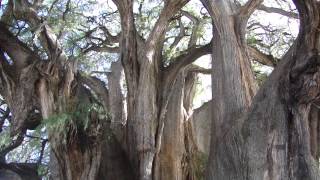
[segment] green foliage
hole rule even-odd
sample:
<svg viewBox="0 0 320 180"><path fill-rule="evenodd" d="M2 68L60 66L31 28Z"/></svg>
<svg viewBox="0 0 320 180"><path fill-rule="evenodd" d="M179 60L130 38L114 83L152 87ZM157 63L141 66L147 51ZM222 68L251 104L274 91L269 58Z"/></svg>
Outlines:
<svg viewBox="0 0 320 180"><path fill-rule="evenodd" d="M248 35L247 38L247 44L252 46L256 45L259 40L255 37L257 36Z"/></svg>
<svg viewBox="0 0 320 180"><path fill-rule="evenodd" d="M42 126L47 128L48 131L55 132L60 132L65 133L68 128L68 126L74 126L76 130L77 129L79 128L85 132L88 128L90 124L90 113L94 113L98 115L98 119L105 120L109 119L110 116L104 109L101 105L94 103L90 104L80 103L81 104L77 105L75 109L69 112L65 112L57 114L54 115L48 118L43 120L43 124Z"/></svg>
<svg viewBox="0 0 320 180"><path fill-rule="evenodd" d="M4 147L8 146L9 145L11 141L10 141L11 139L10 134L8 130L6 130L2 132L0 138L0 150Z"/></svg>
<svg viewBox="0 0 320 180"><path fill-rule="evenodd" d="M269 75L267 71L265 70L263 70L263 65L262 65L258 63L253 63L252 67L253 65L253 68L255 77L258 84L258 86L260 86L264 83L268 76Z"/></svg>
<svg viewBox="0 0 320 180"><path fill-rule="evenodd" d="M40 164L37 170L38 174L38 175L42 177L42 180L49 180L48 173L49 173L48 170L48 166Z"/></svg>

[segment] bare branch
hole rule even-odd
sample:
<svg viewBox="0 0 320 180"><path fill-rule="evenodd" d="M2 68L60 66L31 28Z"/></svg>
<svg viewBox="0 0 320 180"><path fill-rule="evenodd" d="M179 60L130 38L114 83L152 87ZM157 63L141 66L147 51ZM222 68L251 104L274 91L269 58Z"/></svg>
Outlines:
<svg viewBox="0 0 320 180"><path fill-rule="evenodd" d="M63 21L66 21L66 17L70 10L70 4L71 0L68 0L66 4L66 7L64 13L63 11L62 17Z"/></svg>
<svg viewBox="0 0 320 180"><path fill-rule="evenodd" d="M36 34L39 34L40 41L42 45L46 50L50 58L48 59L53 59L58 60L62 62L66 61L67 57L63 50L61 45L58 41L58 38L47 24L47 23L40 18L37 13L37 9L31 4L26 0L20 0L18 1L13 1L13 13L16 18L28 22L29 26L30 26L32 31Z"/></svg>
<svg viewBox="0 0 320 180"><path fill-rule="evenodd" d="M176 45L177 47L177 45L185 35L185 28L181 21L181 19L180 17L178 21L179 23L180 31L178 35L178 36L175 37L174 42L170 45L170 49L174 48Z"/></svg>
<svg viewBox="0 0 320 180"><path fill-rule="evenodd" d="M121 33L119 33L116 35L112 35L109 31L105 26L100 26L99 28L107 35L106 38L109 43L119 43L120 39Z"/></svg>
<svg viewBox="0 0 320 180"><path fill-rule="evenodd" d="M177 57L165 70L168 73L165 73L166 77L166 78L171 79L176 76L176 75L179 71L179 70L195 61L196 60L200 57L204 55L210 54L212 51L212 44L210 41L210 43L200 47L196 48L194 47L187 50L187 52Z"/></svg>
<svg viewBox="0 0 320 180"><path fill-rule="evenodd" d="M44 152L46 145L48 141L48 139L44 139L41 143L41 148L39 158L37 163L40 164L41 164L44 154Z"/></svg>
<svg viewBox="0 0 320 180"><path fill-rule="evenodd" d="M115 47L101 46L93 45L83 51L84 54L85 52L85 54L91 51L102 52L117 53L121 52L120 51L120 48L119 47Z"/></svg>
<svg viewBox="0 0 320 180"><path fill-rule="evenodd" d="M5 25L0 23L0 34L1 32L0 41L0 49L6 52L14 62L14 65L18 68L22 68L36 60L37 60L41 59L29 48L22 42L15 37L10 31L6 29Z"/></svg>
<svg viewBox="0 0 320 180"><path fill-rule="evenodd" d="M165 5L163 9L160 14L159 18L156 23L151 32L147 40L147 47L151 48L149 49L154 49L159 43L164 35L165 32L169 23L170 19L190 0L170 0L165 2Z"/></svg>
<svg viewBox="0 0 320 180"><path fill-rule="evenodd" d="M204 68L197 65L192 64L192 66L191 64L189 68L188 66L188 71L191 72L205 74L211 74L212 70L210 69Z"/></svg>
<svg viewBox="0 0 320 180"><path fill-rule="evenodd" d="M99 79L95 77L84 76L80 76L80 81L82 81L82 83L86 85L95 93L96 93L99 98L102 102L103 105L106 111L107 110L109 109L109 93L107 88L106 87L105 83Z"/></svg>
<svg viewBox="0 0 320 180"><path fill-rule="evenodd" d="M188 46L190 49L193 46L195 46L198 38L198 33L197 33L199 29L200 21L200 19L190 13L186 11L181 11L182 15L183 15L190 19L193 23L192 33L189 41Z"/></svg>
<svg viewBox="0 0 320 180"><path fill-rule="evenodd" d="M256 9L264 11L268 13L275 13L291 18L298 19L299 17L299 15L297 13L293 12L286 11L282 9L273 7L268 7L264 5L261 5Z"/></svg>
<svg viewBox="0 0 320 180"><path fill-rule="evenodd" d="M249 46L247 46L248 51L251 58L252 58L258 62L264 65L271 66L271 67L275 67L277 63L280 60L275 58L271 55L268 55L263 53L257 49L253 47Z"/></svg>
<svg viewBox="0 0 320 180"><path fill-rule="evenodd" d="M300 26L299 34L296 42L304 44L301 46L310 47L311 47L318 50L318 52L320 48L319 41L319 36L316 34L318 33L320 28L319 17L319 2L315 2L314 0L307 0L301 1L297 0L293 0L299 12Z"/></svg>
<svg viewBox="0 0 320 180"><path fill-rule="evenodd" d="M178 68L179 66L179 69L193 62L200 57L204 55L210 54L211 52L212 43L211 42L207 44L200 47L193 47L187 50L179 56L175 58L172 62L166 69L168 71L170 71L172 69Z"/></svg>

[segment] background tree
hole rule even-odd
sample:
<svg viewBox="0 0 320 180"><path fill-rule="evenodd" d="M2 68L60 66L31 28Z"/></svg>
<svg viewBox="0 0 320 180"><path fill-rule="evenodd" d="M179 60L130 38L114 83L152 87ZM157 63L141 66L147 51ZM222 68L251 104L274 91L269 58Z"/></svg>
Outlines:
<svg viewBox="0 0 320 180"><path fill-rule="evenodd" d="M245 172L253 173L252 178L260 179L265 171L271 179L278 177L277 172L286 168L287 157L278 155L281 143L286 142L290 148L294 144L282 138L295 131L286 124L265 123L278 118L291 116L278 116L294 109L290 99L280 98L283 91L271 89L285 89L284 92L307 92L290 85L293 76L287 76L290 80L277 79L264 81L267 77L257 72L265 73L263 65L281 68L284 61L281 57L289 48L294 41L296 35L290 33L287 28L265 24L255 19L258 15L253 13L257 9L270 13L277 13L297 20L298 15L286 1L277 1L277 8L261 1L202 1L209 13L197 1L137 1L125 0L101 1L40 1L10 0L3 3L1 14L0 38L1 66L0 93L4 100L1 122L4 128L2 135L7 134L0 152L2 156L1 167L9 176L14 172L24 178L31 179L13 167L26 167L32 177L49 176L54 179L202 179L207 160L209 160L209 179L247 178ZM200 56L213 53L213 100L196 109L192 106L197 87L197 73L207 74L211 71L193 64ZM313 157L317 157L317 120L316 112L309 116L311 151ZM23 146L37 149L28 159L27 168L15 152L20 152ZM261 92L272 93L265 99L273 105L252 99L258 88L255 80L259 80L261 88L255 99L259 99ZM210 158L208 159L210 127L211 114L213 118L213 132ZM269 156L257 160L255 156L250 156L249 151L259 155L270 151ZM303 110L305 117L309 115L307 107L305 111L299 106L299 113L295 113L293 117L298 117ZM261 121L253 121L256 110L263 117ZM272 164L266 168L254 169L261 166L253 163ZM280 112L271 117L265 112L275 112L276 108ZM292 158L297 152L288 147ZM289 52L299 45L298 39ZM311 102L317 99L317 88ZM255 139L251 133L260 138L269 137L266 139ZM253 68L250 59L255 62ZM252 147L261 147L258 151ZM292 167L298 164L294 160ZM213 28L213 42L211 38ZM273 144L279 139L279 143Z"/></svg>
<svg viewBox="0 0 320 180"><path fill-rule="evenodd" d="M180 33L184 25L181 19L182 13L198 27L200 21L193 15L187 12L182 12L179 18L174 16L186 2L166 2L161 13L165 15L160 18L149 33L147 39L138 34L134 24L133 2L115 2L119 9L122 26L121 31L116 35L104 26L114 13L103 14L95 17L87 17L84 12L77 15L77 4L67 1L60 4L56 1L49 5L39 1L30 2L24 1L9 1L2 16L1 37L1 44L3 69L2 94L11 110L13 117L10 123L12 128L11 135L30 129L28 115L34 112L41 112L41 116L38 120L44 124L47 132L51 150L51 162L56 164L50 168L53 179L95 179L107 169L109 173L111 163L109 158L122 156L107 154L123 147L123 151L130 159L120 159L119 167L116 171L121 173L108 174L149 179L153 176L156 178L193 177L191 166L181 167L190 162L185 140L184 123L192 103L194 76L196 72L208 73L208 70L193 66L183 70L186 66L201 56L210 52L209 44L199 47L196 43L197 33L189 29L190 35L188 45L189 49L177 56L162 56L162 46L172 38L165 39L165 33L171 21L178 21ZM120 52L120 58L124 67L127 91L127 116L122 108L123 99L119 96L121 67L114 62L112 72L93 71L93 73L108 76L108 89L101 79L87 75L77 69L88 68L87 64L82 62L86 55L101 51L112 52ZM84 30L82 23L93 24L94 28ZM182 38L178 36L170 47L174 47ZM26 34L20 34L20 20ZM106 112L102 111L101 107L110 112L111 118ZM133 60L126 60L127 52ZM181 107L180 111L175 111L172 107ZM110 141L106 140L105 136L116 139ZM19 28L11 26L17 21ZM84 10L85 2L79 9ZM108 135L112 131L116 136ZM10 73L15 72L14 79ZM173 111L168 112L169 105ZM20 83L28 84L28 88ZM69 15L74 12L76 16ZM34 126L40 125L38 121ZM127 124L122 126L119 122ZM165 130L167 137L163 136ZM39 16L37 12L43 12ZM170 61L166 58L175 59ZM134 176L129 174L133 172Z"/></svg>

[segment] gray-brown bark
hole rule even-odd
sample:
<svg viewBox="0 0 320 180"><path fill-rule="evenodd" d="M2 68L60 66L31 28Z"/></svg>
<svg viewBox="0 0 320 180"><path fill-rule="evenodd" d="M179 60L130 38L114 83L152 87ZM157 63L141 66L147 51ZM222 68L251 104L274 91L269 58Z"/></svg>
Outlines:
<svg viewBox="0 0 320 180"><path fill-rule="evenodd" d="M1 66L1 83L3 89L1 93L4 97L13 114L13 126L12 134L15 134L28 128L28 121L29 114L36 109L41 111L42 119L49 121L56 121L56 123L51 122L47 125L51 147L59 166L59 175L58 179L96 179L99 169L101 159L102 143L104 136L104 126L106 119L100 119L98 112L85 110L81 107L85 104L88 106L97 102L83 85L87 84L103 101L102 103L107 110L109 104L105 103L108 97L103 84L90 81L82 82L89 79L82 78L77 74L76 63L72 61L66 62L64 54L61 50L55 36L49 29L49 27L41 27L33 13L35 13L29 4L21 9L13 9L17 17L21 17L21 13L31 13L31 15L22 17L33 26L39 26L40 30L44 38L42 42L47 48L49 58L46 62L34 55L35 53L27 47L9 32L4 25L1 25L2 37L5 40L0 42L0 49L8 54L13 62L20 66ZM1 64L9 61L2 56ZM9 73L11 71L16 71L17 78ZM76 114L82 112L82 117ZM19 3L17 3L15 7L19 7ZM12 44L12 46L7 46L7 44Z"/></svg>
<svg viewBox="0 0 320 180"><path fill-rule="evenodd" d="M208 156L209 155L210 145L211 130L212 108L212 101L208 101L210 102L207 102L197 109L195 109L195 110L190 118L192 130L198 151Z"/></svg>
<svg viewBox="0 0 320 180"><path fill-rule="evenodd" d="M228 166L229 161L220 159L224 157L227 159L226 155L223 155L219 153L225 154L226 152L221 152L224 144L223 139L226 133L237 123L235 119L239 118L248 110L256 91L256 87L250 67L250 64L248 56L246 52L246 44L244 37L246 23L250 15L253 11L255 7L259 5L262 1L248 1L246 5L239 10L235 9L233 2L229 1L221 1L203 1L213 19L213 47L212 80L213 102L212 106L213 114L210 155L209 159L208 170L209 174L208 179L232 179L226 177L232 174L239 175L238 179L241 179L241 175L236 173L241 169L237 166ZM221 169L220 164L226 165L229 169ZM240 159L236 159L234 163L241 163ZM237 150L231 148L230 151ZM237 176L232 175L234 179ZM241 158L240 156L236 158Z"/></svg>
<svg viewBox="0 0 320 180"><path fill-rule="evenodd" d="M320 157L319 150L319 141L320 137L319 130L320 126L319 121L320 119L319 114L320 112L317 104L315 103L312 105L311 106L309 116L309 122L310 140L310 150L313 157L318 164L318 162Z"/></svg>
<svg viewBox="0 0 320 180"><path fill-rule="evenodd" d="M38 176L37 172L37 169L35 164L27 164L20 163L18 164L12 163L5 165L8 167L1 167L0 170L0 180L38 180L42 179Z"/></svg>
<svg viewBox="0 0 320 180"><path fill-rule="evenodd" d="M320 90L319 85L319 31L315 30L319 28L319 2L310 0L302 1L295 0L295 3L299 12L301 24L299 36L294 44L277 66L266 82L261 88L255 98L249 110L247 110L250 104L237 103L239 98L242 99L246 96L240 96L232 97L229 102L227 97L216 102L221 106L229 107L228 111L233 108L232 104L240 105L236 109L238 113L229 112L223 116L223 121L219 121L220 117L216 117L216 108L214 105L213 124L214 131L211 143L211 150L209 160L207 179L298 179L319 179L319 170L311 154L310 145L310 136L308 118L311 103L318 99ZM228 83L228 81L219 79L215 69L213 72L213 87L218 83L224 90L241 93L245 93L245 89L235 88ZM213 64L213 68L217 65L217 69L223 69L219 72L228 72L230 77L235 76L241 76L241 73L233 70L228 70L223 66L225 59L221 58L213 61L220 61L220 65L218 64ZM224 55L224 46L217 44L215 52ZM217 31L213 31L221 41L219 28L221 28L219 23L215 23ZM220 91L213 90L214 97L223 96ZM210 1L215 5L221 5L226 6L220 1ZM211 5L212 11L219 11ZM240 58L236 56L232 58Z"/></svg>
<svg viewBox="0 0 320 180"><path fill-rule="evenodd" d="M121 19L122 29L121 48L122 46L121 59L126 77L126 81L128 86L128 97L127 101L128 105L127 136L127 147L126 151L137 172L136 176L140 179L151 179L153 175L155 179L182 179L181 164L181 159L183 155L183 148L178 146L176 147L172 144L179 144L183 146L184 127L183 123L184 119L183 110L183 93L184 78L177 78L181 69L193 61L202 54L206 54L207 50L210 45L200 48L193 48L185 55L178 58L175 63L171 65L164 71L161 70L161 47L165 31L170 19L187 1L166 1L159 18L146 41L140 42L138 47L139 39L134 24L131 1L118 1L114 0L119 10ZM176 92L175 99L170 98L173 92ZM180 82L179 88L175 87L177 82Z"/></svg>
<svg viewBox="0 0 320 180"><path fill-rule="evenodd" d="M188 107L192 101L192 92L184 89L184 75L179 76L181 83L175 88L176 77L182 68L204 54L208 54L210 45L199 48L191 48L188 52L177 59L175 64L171 65L162 73L160 63L161 59L159 45L171 17L184 5L186 1L177 2L173 1L166 3L163 13L147 41L136 40L136 34L133 23L133 17L128 14L123 15L122 44L121 60L124 66L128 88L128 120L125 133L116 133L118 140L122 138L122 134L126 135L127 144L125 151L130 160L121 159L119 154L106 154L109 146L102 137L104 124L95 111L85 115L88 120L89 127L83 128L82 119L72 113L82 109L76 109L82 104L101 103L106 110L111 109L111 129L117 130L117 121L125 122L122 116L123 109L117 108L118 105L122 106L122 98L116 94L111 94L121 92L119 88L121 68L117 62L117 67L109 76L109 83L110 93L105 89L105 85L97 78L78 75L75 62L67 60L56 37L47 25L43 26L37 16L35 16L36 8L24 0L15 5L13 13L16 17L27 21L31 27L40 31L40 39L49 57L48 61L44 61L36 56L30 60L34 53L2 26L7 35L0 38L12 38L11 42L5 39L0 43L2 51L6 52L15 64L22 64L17 67L6 64L7 60L2 56L2 93L6 99L19 104L8 104L13 110L14 116L20 115L15 121L19 125L13 125L17 132L27 127L26 116L35 109L40 110L43 119L60 121L62 119L67 121L62 126L49 128L49 139L52 150L52 162L56 162L55 179L96 179L98 174L105 170L104 176L109 177L125 173L132 178L126 166L119 162L118 171L111 172L110 164L117 160L126 161L133 165L135 176L140 179L150 179L154 169L156 148L164 150L169 144L179 140L182 147L175 147L184 153L184 125L185 117L184 109ZM156 137L162 136L163 132L158 131L160 126L159 117L160 112L167 113L168 105L172 111L166 117L169 123L172 117L182 117L169 131L168 136L180 128L179 135L167 141L163 141L159 148L155 142ZM183 153L178 153L176 157L178 164L168 168L169 178L183 177L181 168ZM18 76L18 82L10 76L11 68L24 72L22 79ZM180 101L171 100L165 95L180 91ZM16 99L16 94L11 100L5 92L15 92L26 95L24 98ZM123 6L132 10L130 2L123 5L120 1L119 10ZM192 89L195 80L191 79L186 89ZM93 91L100 101L94 99L90 92ZM175 105L180 106L182 111L174 111ZM158 85L165 79L163 88ZM29 89L20 90L16 85ZM113 150L115 145L111 143L109 147ZM11 11L5 19L10 19ZM167 172L163 171L159 178ZM29 77L28 82L23 77ZM165 125L170 128L170 123ZM163 78L163 74L169 74ZM173 147L170 152L175 151ZM29 83L26 87L24 83ZM104 153L105 158L101 158Z"/></svg>

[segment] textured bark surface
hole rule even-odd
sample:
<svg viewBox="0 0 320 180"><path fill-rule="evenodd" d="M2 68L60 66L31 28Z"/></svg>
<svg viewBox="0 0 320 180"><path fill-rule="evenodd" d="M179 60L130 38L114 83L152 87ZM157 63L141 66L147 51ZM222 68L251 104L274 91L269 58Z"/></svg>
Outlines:
<svg viewBox="0 0 320 180"><path fill-rule="evenodd" d="M97 78L88 76L82 76L78 71L76 61L68 60L56 36L47 24L42 24L42 19L36 15L38 7L24 0L19 1L11 1L2 19L5 23L10 24L13 17L26 21L30 27L38 32L40 42L48 55L48 59L44 61L29 48L10 33L4 25L0 29L2 33L0 45L1 55L1 93L7 99L14 116L12 133L16 135L19 131L36 127L40 122L28 122L30 113L36 110L41 112L41 119L55 121L49 132L49 140L51 145L52 159L52 179L96 179L100 176L105 176L113 179L117 176L127 179L184 179L192 168L188 165L193 161L187 158L191 152L186 142L194 140L189 126L185 124L189 115L194 91L195 73L184 73L183 68L205 54L210 53L211 44L201 47L193 47L196 38L194 34L187 52L178 57L167 67L163 67L162 46L167 27L172 18L183 6L188 0L172 1L167 1L158 20L148 38L144 40L139 36L135 29L133 13L133 1L114 1L120 12L122 31L120 41L120 61L112 64L112 71L108 76L108 90L104 83ZM92 112L77 117L75 112L82 111L81 106L95 103L103 106L105 110L110 112L110 128L115 135L110 142L105 140L105 119L100 119L98 112ZM121 77L122 65L126 76L127 93L127 114L124 113L124 105L121 90ZM7 64L8 59L3 55L2 51L6 52L14 63L12 67ZM123 151L114 152L117 147ZM16 74L9 73L16 70ZM61 120L65 121L61 126Z"/></svg>
<svg viewBox="0 0 320 180"><path fill-rule="evenodd" d="M188 111L190 111L194 94L196 75L187 67L181 71L177 77L167 98L168 98L167 110L164 116L163 123L163 128L162 135L160 140L161 146L160 146L155 160L155 164L154 179L186 179L187 174L190 169L185 165L191 163L186 161L185 156L189 156L188 152L186 138L188 131L186 128L188 117Z"/></svg>
<svg viewBox="0 0 320 180"><path fill-rule="evenodd" d="M310 140L310 147L311 153L313 157L319 165L319 161L318 163L320 157L319 150L320 130L320 126L319 122L320 118L319 114L320 112L317 103L314 103L310 108L309 118L309 122Z"/></svg>
<svg viewBox="0 0 320 180"><path fill-rule="evenodd" d="M176 62L167 68L163 68L161 62L163 60L161 54L164 35L170 20L187 1L182 0L176 1L165 1L163 9L158 19L149 36L145 41L140 39L135 29L132 9L133 1L122 1L114 0L120 12L122 30L121 45L123 47L121 53L121 59L124 69L128 90L128 114L126 136L126 140L127 144L126 151L135 170L137 179L183 179L182 160L184 156L185 147L184 140L184 124L185 118L184 95L185 75L180 75L180 70L200 56L207 53L208 46L201 48L192 48L193 52L177 58ZM192 103L189 99L188 104Z"/></svg>
<svg viewBox="0 0 320 180"><path fill-rule="evenodd" d="M232 161L227 157L229 152L225 151L224 145L232 145L223 141L225 134L229 132L236 125L237 121L248 109L256 92L256 87L250 67L249 57L246 53L246 43L244 39L246 23L252 11L245 10L246 14L242 14L242 10L236 10L233 2L229 1L221 1L209 1L204 3L213 19L213 61L212 82L213 102L212 106L213 114L212 130L210 154L208 167L208 179L230 179L229 176L241 179L239 172L242 164L240 159L236 159ZM250 9L250 1L242 8ZM256 6L263 1L259 1L251 5ZM231 153L239 149L230 148ZM237 162L237 165L232 164ZM234 158L241 158L240 156Z"/></svg>
<svg viewBox="0 0 320 180"><path fill-rule="evenodd" d="M134 180L134 174L133 169L135 168L132 168L127 155L126 154L121 145L114 136L110 135L108 139L105 144L101 145L105 147L102 153L102 159L98 177L97 180L107 180L111 179L128 180Z"/></svg>
<svg viewBox="0 0 320 180"><path fill-rule="evenodd" d="M101 142L103 135L104 120L98 118L97 112L89 112L82 117L76 116L76 111L82 111L77 108L86 103L96 103L91 94L82 84L85 84L93 90L99 97L107 102L107 94L104 90L103 84L93 79L89 79L84 83L84 79L77 75L76 62L67 60L55 36L48 26L44 26L40 29L41 41L46 49L49 57L48 61L43 61L40 57L36 56L34 52L20 41L8 31L5 25L1 23L0 30L2 33L1 38L4 40L0 42L1 56L1 93L7 101L13 115L12 128L11 133L14 135L31 128L30 125L37 126L40 122L33 123L28 122L28 116L38 109L42 115L41 119L53 121L48 127L48 135L52 150L57 161L58 179L96 179L99 168L101 156ZM14 1L12 12L18 18L22 18L32 27L38 27L42 21L35 14L34 6L24 1ZM12 66L5 65L8 60L3 54L3 50L7 53L13 62ZM108 110L107 103L102 103ZM15 74L9 73L16 70ZM85 123L85 118L90 119Z"/></svg>
<svg viewBox="0 0 320 180"><path fill-rule="evenodd" d="M220 96L224 97L221 90L231 91L231 94L246 93L246 89L236 88L224 79L220 79L225 71L231 74L225 75L231 77L237 76L241 77L243 73L248 73L248 71L237 71L233 69L227 70L226 61L223 57L227 47L226 43L217 44L213 50L223 58L214 59L213 67L218 67L213 72L213 101L221 99L218 106L226 108L218 110L224 113L227 106L229 111L236 107L234 112L229 112L220 118L216 113L217 107L213 106L213 128L214 133L211 142L211 149L207 174L207 179L273 179L320 179L319 170L311 153L310 146L310 133L308 121L308 117L311 103L319 98L319 43L319 32L315 29L319 28L319 2L313 1L294 1L299 12L301 24L299 35L295 43L282 59L268 79L259 91L249 109L250 104L237 102L247 102L245 96L231 96L230 102L227 98L220 99ZM218 20L214 20L216 27L214 33L220 43L222 38L220 31L221 25ZM220 12L215 7L228 6L220 1L211 1L212 12ZM228 59L229 64L231 59L242 59L236 55ZM255 3L250 1L246 4Z"/></svg>
<svg viewBox="0 0 320 180"><path fill-rule="evenodd" d="M0 170L0 180L10 180L8 179L13 180L22 180L20 176L13 172L8 170Z"/></svg>
<svg viewBox="0 0 320 180"><path fill-rule="evenodd" d="M210 148L211 132L212 106L212 101L208 101L210 102L207 102L199 108L195 110L190 118L192 130L196 144L198 150L208 156L209 154Z"/></svg>
<svg viewBox="0 0 320 180"><path fill-rule="evenodd" d="M40 180L41 178L37 173L37 169L35 164L30 164L24 163L26 164L20 163L10 163L5 167L1 167L0 172L0 180Z"/></svg>
<svg viewBox="0 0 320 180"><path fill-rule="evenodd" d="M172 93L169 101L167 107L167 112L164 119L164 127L161 139L161 146L159 154L157 158L160 159L155 163L159 163L156 170L155 179L182 179L182 159L184 151L184 129L183 98L184 88L183 90L184 82L184 74L180 74L172 88L174 89L169 93Z"/></svg>

